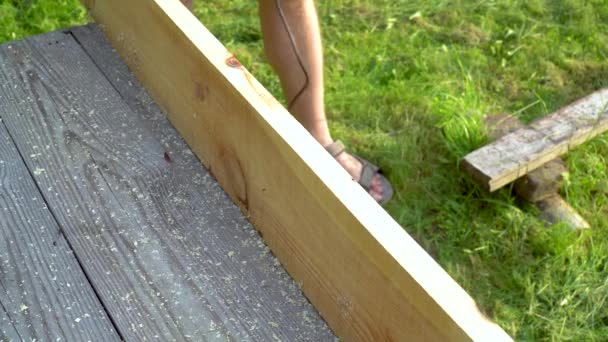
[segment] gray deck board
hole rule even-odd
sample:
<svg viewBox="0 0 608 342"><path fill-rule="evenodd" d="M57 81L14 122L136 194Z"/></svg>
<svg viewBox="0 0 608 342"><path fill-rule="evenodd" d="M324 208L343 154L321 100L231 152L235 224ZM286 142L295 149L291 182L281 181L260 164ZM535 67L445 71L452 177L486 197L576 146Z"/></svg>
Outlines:
<svg viewBox="0 0 608 342"><path fill-rule="evenodd" d="M0 341L19 341L23 340L15 328L14 324L12 320L9 316L7 311L2 307L0 305Z"/></svg>
<svg viewBox="0 0 608 342"><path fill-rule="evenodd" d="M117 341L119 338L65 239L19 155L3 124L0 121L0 325L0 341L13 340L39 341L60 339L76 341L98 340ZM5 114L0 109L0 115Z"/></svg>
<svg viewBox="0 0 608 342"><path fill-rule="evenodd" d="M88 27L73 33L96 61L96 66L70 33L55 32L0 47L0 113L15 113L3 118L45 198L104 305L122 336L129 340L157 339L166 340L249 340L318 341L333 340L333 335L293 281L280 266L253 228L199 162L173 128L94 28ZM34 146L45 149L40 156Z"/></svg>

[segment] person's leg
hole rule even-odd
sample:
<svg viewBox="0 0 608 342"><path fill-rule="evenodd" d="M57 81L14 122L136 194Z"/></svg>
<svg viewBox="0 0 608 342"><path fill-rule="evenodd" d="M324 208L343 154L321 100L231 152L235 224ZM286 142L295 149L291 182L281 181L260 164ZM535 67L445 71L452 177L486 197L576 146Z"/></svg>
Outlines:
<svg viewBox="0 0 608 342"><path fill-rule="evenodd" d="M285 15L285 23L280 18L276 0L260 0L259 6L266 53L271 64L279 76L285 94L289 101L294 100L306 82L305 74L300 68L288 36L285 24L289 25L297 45L304 48L298 51L308 74L308 84L305 90L297 99L290 110L319 143L326 146L333 142L328 128L324 110L323 90L323 62L318 21L313 1L309 0L279 0ZM192 0L180 0L188 9L192 10Z"/></svg>
<svg viewBox="0 0 608 342"><path fill-rule="evenodd" d="M269 61L280 78L283 90L287 99L292 105L290 110L302 124L322 146L326 147L333 142L328 127L324 109L323 62L320 32L317 15L313 0L279 0L286 22L281 19L277 5L277 0L259 0L259 8L266 54ZM335 158L351 175L357 182L361 174L362 166L358 160L346 153L342 153ZM294 35L294 42L308 75L308 84L304 91L298 96L306 81L305 73L300 68L298 60L291 43L285 24L287 24ZM383 189L379 176L374 176L372 180L370 194L377 200L382 199ZM193 0L180 0L191 11Z"/></svg>
<svg viewBox="0 0 608 342"><path fill-rule="evenodd" d="M312 0L279 0L279 6L276 0L259 0L259 6L260 16L266 54L269 61L279 76L287 102L291 104L290 111L315 138L323 146L329 145L333 141L329 133L324 108L323 61L320 31L315 7ZM304 67L308 75L308 86L293 103L295 98L302 89L306 81L304 72L300 66L285 25L289 27L293 35L294 41ZM282 7L285 22L280 18L278 6Z"/></svg>
<svg viewBox="0 0 608 342"><path fill-rule="evenodd" d="M305 75L300 66L285 25L287 24L292 32L296 47L308 75L309 81L308 85L304 91L291 106L290 111L322 146L327 146L333 142L327 123L324 107L323 62L320 30L314 0L259 0L259 9L265 49L268 60L279 76L287 100L290 104L301 90L306 81ZM362 166L360 162L347 153L343 153L335 158L352 176L355 180L359 180ZM371 195L377 200L382 198L382 185L378 175L372 179ZM276 2L280 1L286 23L282 20Z"/></svg>

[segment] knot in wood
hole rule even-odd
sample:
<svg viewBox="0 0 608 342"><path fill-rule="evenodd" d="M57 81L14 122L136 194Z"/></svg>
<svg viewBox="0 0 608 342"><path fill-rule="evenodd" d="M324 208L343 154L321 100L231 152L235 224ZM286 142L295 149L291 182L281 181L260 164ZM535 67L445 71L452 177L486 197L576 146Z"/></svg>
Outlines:
<svg viewBox="0 0 608 342"><path fill-rule="evenodd" d="M242 65L238 59L236 57L232 56L228 58L227 58L225 62L229 67L238 68L242 66Z"/></svg>

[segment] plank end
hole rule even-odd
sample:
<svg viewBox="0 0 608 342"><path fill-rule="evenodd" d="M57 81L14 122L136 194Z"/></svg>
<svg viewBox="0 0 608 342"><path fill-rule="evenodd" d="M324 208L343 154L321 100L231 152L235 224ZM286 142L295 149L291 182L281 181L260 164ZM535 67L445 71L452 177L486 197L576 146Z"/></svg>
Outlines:
<svg viewBox="0 0 608 342"><path fill-rule="evenodd" d="M483 187L490 192L491 192L497 189L492 189L492 179L477 167L474 162L469 159L470 153L461 161L460 166L461 169L467 172L472 176L475 181Z"/></svg>

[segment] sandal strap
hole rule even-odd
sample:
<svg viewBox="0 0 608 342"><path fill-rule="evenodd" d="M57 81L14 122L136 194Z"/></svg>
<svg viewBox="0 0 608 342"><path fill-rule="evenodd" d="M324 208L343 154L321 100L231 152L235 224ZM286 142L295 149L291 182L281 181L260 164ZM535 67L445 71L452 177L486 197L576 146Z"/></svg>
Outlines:
<svg viewBox="0 0 608 342"><path fill-rule="evenodd" d="M337 140L325 147L328 153L329 153L335 158L343 152L345 151L345 147L343 143L339 140Z"/></svg>
<svg viewBox="0 0 608 342"><path fill-rule="evenodd" d="M369 192L372 186L373 178L382 172L380 168L367 160L354 154L351 155L361 163L362 167L358 183L362 187ZM335 158L345 151L345 146L340 140L336 140L324 148ZM386 203L392 196L393 189L384 177L380 176L383 186L385 196L382 201L382 203Z"/></svg>
<svg viewBox="0 0 608 342"><path fill-rule="evenodd" d="M362 168L359 181L357 182L367 191L369 191L372 185L372 181L374 177L378 172L379 168L366 160L362 158L355 156L360 162L362 164Z"/></svg>

